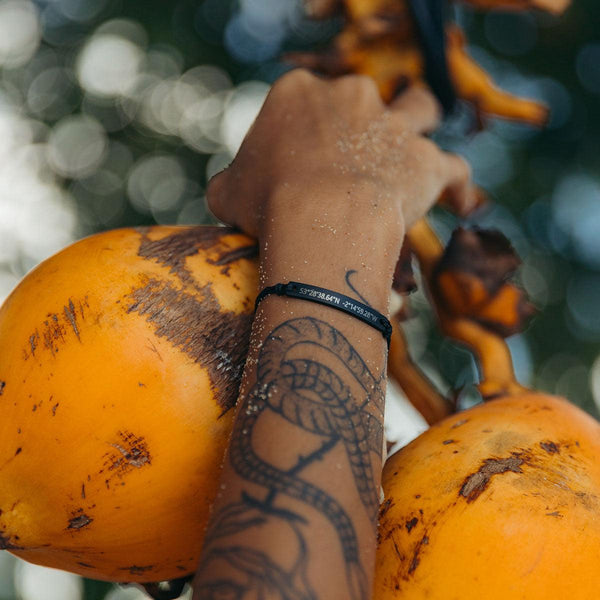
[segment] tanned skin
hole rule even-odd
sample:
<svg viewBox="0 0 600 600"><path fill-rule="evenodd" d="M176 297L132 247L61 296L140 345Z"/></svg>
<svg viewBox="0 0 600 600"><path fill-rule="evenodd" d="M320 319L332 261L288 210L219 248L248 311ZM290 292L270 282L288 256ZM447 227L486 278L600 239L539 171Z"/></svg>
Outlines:
<svg viewBox="0 0 600 600"><path fill-rule="evenodd" d="M348 314L304 300L268 295L256 313L232 436L194 584L194 600L368 600L371 596L382 459L386 345L381 333ZM440 113L435 99L421 87L409 90L389 106L383 106L373 81L357 75L326 82L300 69L286 74L274 86L232 165L210 181L208 203L215 216L259 239L261 287L293 280L320 286L348 295L387 315L393 272L407 228L427 211L443 191L449 192L458 210L467 209L475 200L468 164L457 156L445 153L422 135L436 127Z"/></svg>

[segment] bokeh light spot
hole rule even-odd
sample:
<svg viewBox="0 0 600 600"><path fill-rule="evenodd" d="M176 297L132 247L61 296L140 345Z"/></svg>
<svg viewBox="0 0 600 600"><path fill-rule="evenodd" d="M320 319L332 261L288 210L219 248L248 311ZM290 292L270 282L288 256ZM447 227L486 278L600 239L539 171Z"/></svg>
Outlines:
<svg viewBox="0 0 600 600"><path fill-rule="evenodd" d="M576 333L583 339L591 340L589 341L600 339L600 320L598 317L598 308L600 305L600 275L589 273L578 273L572 277L568 285L567 292L567 307L569 315L573 320L576 328Z"/></svg>
<svg viewBox="0 0 600 600"><path fill-rule="evenodd" d="M108 0L95 0L91 1L87 0L58 0L57 3L61 12L69 19L73 21L82 22L88 21L94 18L103 10L106 5Z"/></svg>
<svg viewBox="0 0 600 600"><path fill-rule="evenodd" d="M535 46L537 39L537 26L534 16L528 13L490 12L485 15L484 26L486 36L493 47L499 52L508 56L519 56L527 53Z"/></svg>
<svg viewBox="0 0 600 600"><path fill-rule="evenodd" d="M178 207L187 186L187 179L182 165L174 156L160 154L146 156L136 163L130 173L127 188L128 195L131 203L138 211L148 214L153 214L172 210Z"/></svg>
<svg viewBox="0 0 600 600"><path fill-rule="evenodd" d="M474 136L464 147L459 150L471 164L476 182L485 189L497 186L507 181L512 176L513 170L512 158L506 143L502 138L489 131L482 131Z"/></svg>
<svg viewBox="0 0 600 600"><path fill-rule="evenodd" d="M111 97L124 94L131 90L135 83L143 56L141 48L126 38L110 34L100 34L92 37L82 50L78 58L76 70L80 85L87 91L100 96Z"/></svg>
<svg viewBox="0 0 600 600"><path fill-rule="evenodd" d="M184 204L177 217L177 224L186 225L196 225L205 223L209 220L212 220L208 212L205 197L197 197Z"/></svg>
<svg viewBox="0 0 600 600"><path fill-rule="evenodd" d="M76 178L88 176L96 170L103 160L107 147L107 139L105 131L98 121L88 116L82 115L76 115L63 118L53 129L48 142L48 154L51 165L57 173L65 177Z"/></svg>
<svg viewBox="0 0 600 600"><path fill-rule="evenodd" d="M239 85L229 98L225 110L222 126L223 141L232 156L236 154L246 134L259 112L269 90L269 86L262 82L250 81Z"/></svg>
<svg viewBox="0 0 600 600"><path fill-rule="evenodd" d="M510 351L515 371L515 376L518 382L524 385L530 385L533 375L533 362L529 345L525 336L521 334L517 334L509 337L506 341Z"/></svg>
<svg viewBox="0 0 600 600"><path fill-rule="evenodd" d="M282 6L286 11L288 3L277 0L268 0L262 3L252 2L242 3L242 9L228 23L225 30L224 41L231 54L241 62L252 63L259 63L274 57L278 52L284 39L285 29L282 25L286 13L281 11Z"/></svg>
<svg viewBox="0 0 600 600"><path fill-rule="evenodd" d="M74 108L75 86L69 70L59 67L51 67L41 71L32 81L27 91L27 105L32 112L41 118L51 120L63 117L71 112Z"/></svg>
<svg viewBox="0 0 600 600"><path fill-rule="evenodd" d="M41 37L41 31L36 8L31 2L24 0L2 0L0 4L0 66L13 68L25 64L31 59L38 47Z"/></svg>
<svg viewBox="0 0 600 600"><path fill-rule="evenodd" d="M592 93L600 95L600 43L594 42L582 47L577 54L576 63L576 70L580 81L584 88Z"/></svg>
<svg viewBox="0 0 600 600"><path fill-rule="evenodd" d="M552 212L554 221L567 237L570 243L570 248L574 253L576 258L595 269L600 270L600 183L587 174L570 174L562 179L555 188L552 200Z"/></svg>
<svg viewBox="0 0 600 600"><path fill-rule="evenodd" d="M211 178L215 175L223 170L230 165L233 159L233 156L227 152L213 154L210 158L207 163L206 172L206 178L208 182Z"/></svg>

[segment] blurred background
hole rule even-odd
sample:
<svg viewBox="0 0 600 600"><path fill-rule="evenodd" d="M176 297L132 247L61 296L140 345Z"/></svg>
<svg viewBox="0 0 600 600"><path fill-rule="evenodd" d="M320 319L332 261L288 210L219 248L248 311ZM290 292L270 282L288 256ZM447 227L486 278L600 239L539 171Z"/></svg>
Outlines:
<svg viewBox="0 0 600 600"><path fill-rule="evenodd" d="M0 0L0 302L31 267L76 239L92 233L121 226L160 223L210 223L203 198L207 179L231 161L271 84L287 68L278 61L282 51L321 47L341 26L337 19L314 23L304 16L300 0L197 0L126 2L119 0ZM472 111L463 105L435 137L444 148L462 153L472 163L475 180L489 192L496 205L471 221L503 230L524 260L517 277L540 311L524 334L509 339L521 382L566 396L597 417L600 399L600 6L595 0L576 0L561 18L538 13L479 13L459 4L454 5L455 18L467 32L470 52L507 91L544 100L551 108L551 120L545 131L492 119L478 132ZM135 588L123 588L29 565L0 551L0 600L130 600L146 597ZM470 354L438 336L424 297L415 295L415 314L405 324L413 355L443 391L459 389L463 406L475 401L477 371ZM437 210L434 225L446 239L457 220Z"/></svg>

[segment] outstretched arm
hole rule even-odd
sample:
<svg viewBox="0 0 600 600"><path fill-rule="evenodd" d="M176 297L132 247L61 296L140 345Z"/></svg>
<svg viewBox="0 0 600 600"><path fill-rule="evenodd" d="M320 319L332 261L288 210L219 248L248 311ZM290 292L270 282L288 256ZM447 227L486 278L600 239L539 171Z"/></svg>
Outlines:
<svg viewBox="0 0 600 600"><path fill-rule="evenodd" d="M194 585L194 600L367 600L371 593L382 452L386 345L380 332L350 315L304 300L268 295L258 307L231 441ZM447 189L457 205L466 209L474 197L467 164L456 156L443 153L420 134L434 128L439 118L436 101L424 90L413 89L385 108L371 80L351 75L329 83L300 70L285 75L274 86L232 165L212 180L208 192L209 205L217 217L258 238L260 251L260 287L296 280L343 293L387 315L392 276L406 228L428 210L440 193Z"/></svg>

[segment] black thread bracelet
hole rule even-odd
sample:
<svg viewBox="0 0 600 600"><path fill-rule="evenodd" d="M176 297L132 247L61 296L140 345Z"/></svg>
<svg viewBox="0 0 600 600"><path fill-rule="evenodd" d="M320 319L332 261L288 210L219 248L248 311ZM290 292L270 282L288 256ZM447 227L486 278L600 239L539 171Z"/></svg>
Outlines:
<svg viewBox="0 0 600 600"><path fill-rule="evenodd" d="M280 283L264 288L258 295L255 302L255 311L260 302L267 296L273 294L307 300L329 306L355 317L378 330L383 336L389 347L392 327L388 319L383 315L367 305L357 301L348 296L320 287L297 282L290 282L286 284Z"/></svg>

